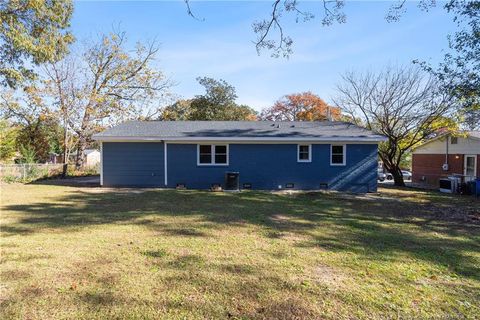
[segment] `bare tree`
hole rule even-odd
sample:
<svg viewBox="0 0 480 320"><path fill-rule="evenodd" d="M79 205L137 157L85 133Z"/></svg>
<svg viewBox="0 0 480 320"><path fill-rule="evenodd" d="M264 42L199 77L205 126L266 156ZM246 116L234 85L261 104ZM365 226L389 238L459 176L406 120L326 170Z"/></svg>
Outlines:
<svg viewBox="0 0 480 320"><path fill-rule="evenodd" d="M311 6L309 10L305 10L302 6L300 0L270 0L271 4L271 8L268 13L268 16L263 19L257 20L252 23L253 30L257 37L254 43L258 53L263 50L269 50L273 57L289 57L293 51L293 40L288 34L288 30L285 30L284 23L284 19L289 16L294 16L296 22L306 22L315 19L318 15L323 26L329 26L335 23L345 23L347 18L344 12L346 0L323 0L317 1L318 7ZM403 13L406 11L406 0L397 0L392 3L384 18L389 22L398 21ZM423 11L427 11L432 7L436 6L438 0L419 0L416 5ZM185 2L188 15L198 20L202 21L205 19L199 19L194 13L191 7L191 0L182 0ZM449 0L445 6L446 7L456 0Z"/></svg>
<svg viewBox="0 0 480 320"><path fill-rule="evenodd" d="M103 127L134 118L148 119L154 116L160 109L159 101L168 94L172 82L164 76L162 72L151 67L158 49L155 43L147 45L138 44L132 53L125 49L126 37L124 32L114 32L108 35L102 35L97 43L89 44L81 57L75 65L64 61L47 67L47 74L52 84L51 88L63 121L68 122L68 127L76 134L77 146L76 168L82 167L84 160L84 151L93 134L100 131Z"/></svg>
<svg viewBox="0 0 480 320"><path fill-rule="evenodd" d="M441 90L435 78L414 67L388 67L384 71L361 73L349 72L342 75L343 83L337 86L338 95L333 102L352 117L353 121L387 137L387 141L379 145L379 156L387 169L392 173L395 185L403 186L404 182L400 166L401 159L411 148L417 145L433 134L437 128L436 124L446 116L451 109L453 99L449 94Z"/></svg>
<svg viewBox="0 0 480 320"><path fill-rule="evenodd" d="M63 128L63 134L62 157L63 167L62 176L65 177L67 173L69 156L74 145L73 142L73 133L69 126L75 121L72 117L73 111L72 111L75 105L75 77L76 65L74 60L69 57L61 61L45 66L44 71L46 78L44 81L45 87L45 91L53 98L53 102L56 108L51 108L56 114L56 118L60 120Z"/></svg>

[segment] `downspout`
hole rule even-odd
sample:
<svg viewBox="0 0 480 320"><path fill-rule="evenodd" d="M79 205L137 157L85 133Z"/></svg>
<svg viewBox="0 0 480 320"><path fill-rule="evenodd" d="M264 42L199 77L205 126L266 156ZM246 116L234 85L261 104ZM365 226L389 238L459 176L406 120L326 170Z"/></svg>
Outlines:
<svg viewBox="0 0 480 320"><path fill-rule="evenodd" d="M448 144L449 136L447 136L446 139L446 151L445 158L445 162L448 166L448 161L449 149Z"/></svg>
<svg viewBox="0 0 480 320"><path fill-rule="evenodd" d="M103 186L103 143L104 142L100 141L100 186Z"/></svg>
<svg viewBox="0 0 480 320"><path fill-rule="evenodd" d="M164 141L164 184L166 188L168 184L168 180L167 173L168 175L167 154L167 143L164 139L163 143Z"/></svg>

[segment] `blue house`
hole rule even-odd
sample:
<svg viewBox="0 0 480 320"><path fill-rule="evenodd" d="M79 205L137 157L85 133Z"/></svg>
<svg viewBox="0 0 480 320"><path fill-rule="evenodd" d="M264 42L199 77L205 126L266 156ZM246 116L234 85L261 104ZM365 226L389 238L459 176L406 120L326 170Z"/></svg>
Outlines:
<svg viewBox="0 0 480 320"><path fill-rule="evenodd" d="M174 188L180 186L190 189L208 189L213 186L232 187L230 183L237 183L240 189L276 190L281 189L298 189L305 190L328 189L355 192L375 192L377 188L377 158L378 144L385 137L349 123L324 121L320 122L225 121L129 121L93 136L101 145L101 186L129 186ZM230 180L226 181L226 174Z"/></svg>

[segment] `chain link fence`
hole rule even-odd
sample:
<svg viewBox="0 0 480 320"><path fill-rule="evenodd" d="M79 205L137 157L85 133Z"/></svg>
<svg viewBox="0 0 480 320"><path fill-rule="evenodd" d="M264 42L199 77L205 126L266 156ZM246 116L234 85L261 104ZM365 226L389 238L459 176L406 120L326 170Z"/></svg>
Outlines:
<svg viewBox="0 0 480 320"><path fill-rule="evenodd" d="M4 164L0 166L0 180L6 182L15 182L13 181L27 182L39 179L46 178L62 174L63 164Z"/></svg>

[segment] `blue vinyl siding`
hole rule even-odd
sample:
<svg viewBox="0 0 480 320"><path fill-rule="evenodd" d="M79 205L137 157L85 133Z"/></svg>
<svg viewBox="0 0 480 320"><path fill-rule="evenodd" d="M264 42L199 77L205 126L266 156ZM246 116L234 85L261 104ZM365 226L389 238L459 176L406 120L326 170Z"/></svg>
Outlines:
<svg viewBox="0 0 480 320"><path fill-rule="evenodd" d="M353 144L347 145L347 153L346 166L330 166L330 144L312 144L312 162L297 162L297 144L229 144L229 166L197 166L197 149L195 144L168 144L168 187L175 187L177 183L185 183L188 188L205 189L216 183L223 184L225 172L230 171L240 172L240 187L244 183L251 183L253 189L274 190L280 185L284 188L286 183L294 183L294 189L319 189L322 183L328 184L329 189L361 192L376 191L377 183L377 144Z"/></svg>
<svg viewBox="0 0 480 320"><path fill-rule="evenodd" d="M103 186L164 186L164 148L163 143L149 143L134 142L124 143L104 142L102 147L103 155Z"/></svg>
<svg viewBox="0 0 480 320"><path fill-rule="evenodd" d="M245 183L251 183L252 189L267 190L276 190L280 184L284 189L287 183L294 183L294 189L319 189L321 184L328 184L328 189L356 192L368 192L376 191L377 185L377 144L347 144L346 151L346 166L330 166L330 144L312 144L312 162L297 162L297 144L229 144L229 166L197 166L197 144L177 144L169 143L167 152L168 174L168 188L175 188L178 182L185 184L187 188L196 189L206 189L217 183L223 185L225 172L230 171L240 172L240 187ZM104 185L115 185L164 186L163 168L163 143L103 143Z"/></svg>

